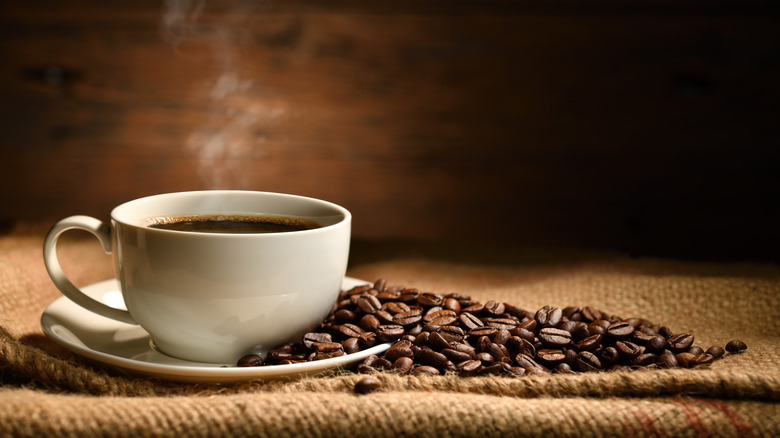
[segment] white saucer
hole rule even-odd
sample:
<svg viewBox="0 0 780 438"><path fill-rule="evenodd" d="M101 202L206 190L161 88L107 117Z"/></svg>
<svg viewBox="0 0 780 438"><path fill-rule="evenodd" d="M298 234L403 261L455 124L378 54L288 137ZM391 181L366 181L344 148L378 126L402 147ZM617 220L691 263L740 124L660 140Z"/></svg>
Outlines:
<svg viewBox="0 0 780 438"><path fill-rule="evenodd" d="M237 367L233 364L216 364L192 362L171 357L159 352L154 346L148 333L139 326L119 322L90 312L63 296L57 299L44 310L41 319L42 328L47 336L60 345L77 354L112 367L118 368L133 374L155 377L166 380L185 382L227 383L261 379L262 380L296 377L321 373L328 370L360 361L373 354L380 354L389 348L390 344L382 344L356 353L334 358L295 364L254 367ZM125 308L118 282L112 279L81 288L86 294L113 307ZM341 286L344 290L367 282L346 276Z"/></svg>

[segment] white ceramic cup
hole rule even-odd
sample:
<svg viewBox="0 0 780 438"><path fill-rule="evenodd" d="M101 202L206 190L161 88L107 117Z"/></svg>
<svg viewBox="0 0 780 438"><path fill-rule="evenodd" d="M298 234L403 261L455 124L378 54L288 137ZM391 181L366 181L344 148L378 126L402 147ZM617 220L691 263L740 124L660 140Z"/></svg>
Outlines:
<svg viewBox="0 0 780 438"><path fill-rule="evenodd" d="M277 345L298 339L322 320L335 304L347 267L352 215L344 208L329 202L295 195L246 191L196 191L157 195L130 201L115 208L111 214L111 226L89 216L74 216L63 219L52 227L44 240L44 262L52 280L64 295L83 307L108 318L139 325L149 332L159 350L168 355L196 362L234 364L242 356L251 352L263 354ZM56 244L59 236L69 229L81 229L93 233L113 257L115 272L120 283L127 311L110 307L87 296L68 280L57 259ZM150 228L147 224L150 217L195 215L268 215L310 219L322 227L300 231L254 234L207 233Z"/></svg>

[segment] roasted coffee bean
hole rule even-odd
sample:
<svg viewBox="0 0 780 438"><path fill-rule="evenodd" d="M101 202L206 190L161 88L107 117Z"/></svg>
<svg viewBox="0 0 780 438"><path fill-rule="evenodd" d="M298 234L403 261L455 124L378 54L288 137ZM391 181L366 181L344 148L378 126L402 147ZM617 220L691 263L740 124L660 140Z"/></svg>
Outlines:
<svg viewBox="0 0 780 438"><path fill-rule="evenodd" d="M334 313L334 320L337 324L350 323L354 321L356 317L355 313L350 310L346 309L340 309Z"/></svg>
<svg viewBox="0 0 780 438"><path fill-rule="evenodd" d="M724 349L730 353L738 353L747 349L747 345L742 341L738 340L732 340L727 343Z"/></svg>
<svg viewBox="0 0 780 438"><path fill-rule="evenodd" d="M696 354L693 359L693 362L697 365L707 365L711 364L714 360L713 356L707 353L701 352L703 353Z"/></svg>
<svg viewBox="0 0 780 438"><path fill-rule="evenodd" d="M618 351L619 355L627 360L632 361L641 354L641 350L639 346L631 342L625 341L619 341L615 343L615 347Z"/></svg>
<svg viewBox="0 0 780 438"><path fill-rule="evenodd" d="M592 307L589 306L582 309L580 313L582 317L585 322L590 322L595 321L601 318L601 312Z"/></svg>
<svg viewBox="0 0 780 438"><path fill-rule="evenodd" d="M635 366L641 366L645 367L651 364L655 363L658 356L652 353L643 353L634 358L631 363Z"/></svg>
<svg viewBox="0 0 780 438"><path fill-rule="evenodd" d="M401 374L408 374L414 366L414 361L412 357L402 356L396 359L393 363L391 369Z"/></svg>
<svg viewBox="0 0 780 438"><path fill-rule="evenodd" d="M450 348L445 348L440 351L452 362L457 364L462 362L467 361L472 359L472 355L468 353Z"/></svg>
<svg viewBox="0 0 780 438"><path fill-rule="evenodd" d="M685 333L674 335L667 339L667 344L670 349L677 352L685 351L693 345L694 339L693 335Z"/></svg>
<svg viewBox="0 0 780 438"><path fill-rule="evenodd" d="M430 333L427 344L431 348L437 350L441 350L445 349L449 347L449 342L437 331Z"/></svg>
<svg viewBox="0 0 780 438"><path fill-rule="evenodd" d="M620 358L618 350L614 347L610 346L603 349L603 350L599 356L603 367L608 367L617 362Z"/></svg>
<svg viewBox="0 0 780 438"><path fill-rule="evenodd" d="M577 350L582 351L591 351L595 350L599 346L600 346L603 335L601 334L594 334L583 339L576 344Z"/></svg>
<svg viewBox="0 0 780 438"><path fill-rule="evenodd" d="M339 333L346 337L359 337L363 330L359 327L355 325L350 323L339 325L338 329Z"/></svg>
<svg viewBox="0 0 780 438"><path fill-rule="evenodd" d="M537 328L537 322L534 318L530 317L528 318L524 318L518 325L519 328L525 329L532 332L535 332Z"/></svg>
<svg viewBox="0 0 780 438"><path fill-rule="evenodd" d="M486 315L496 317L501 316L505 311L505 307L503 303L490 300L485 303L483 311Z"/></svg>
<svg viewBox="0 0 780 438"><path fill-rule="evenodd" d="M390 312L380 309L381 310L377 310L374 314L378 319L380 321L380 325L390 324L394 324L394 316Z"/></svg>
<svg viewBox="0 0 780 438"><path fill-rule="evenodd" d="M660 367L665 368L675 368L679 365L677 360L674 354L670 351L666 351L659 356L657 362Z"/></svg>
<svg viewBox="0 0 780 438"><path fill-rule="evenodd" d="M325 333L308 333L303 336L302 341L303 344L306 348L311 349L313 348L313 344L317 342L332 342L332 335Z"/></svg>
<svg viewBox="0 0 780 438"><path fill-rule="evenodd" d="M306 359L311 361L328 359L343 356L347 354L343 349L334 350L325 352L314 352Z"/></svg>
<svg viewBox="0 0 780 438"><path fill-rule="evenodd" d="M338 342L313 342L312 347L315 351L320 352L331 352L337 350L343 350L343 345Z"/></svg>
<svg viewBox="0 0 780 438"><path fill-rule="evenodd" d="M262 366L264 363L264 359L260 355L254 354L250 354L242 357L238 360L237 365L239 367L251 367Z"/></svg>
<svg viewBox="0 0 780 438"><path fill-rule="evenodd" d="M478 317L471 313L467 312L464 312L459 315L459 320L463 327L469 330L486 325Z"/></svg>
<svg viewBox="0 0 780 438"><path fill-rule="evenodd" d="M714 359L718 359L722 357L725 353L724 349L722 347L718 346L712 346L706 350L707 353L713 356Z"/></svg>
<svg viewBox="0 0 780 438"><path fill-rule="evenodd" d="M372 332L365 332L360 334L358 338L358 342L361 348L366 349L370 348L376 345L377 341L376 333Z"/></svg>
<svg viewBox="0 0 780 438"><path fill-rule="evenodd" d="M425 292L427 293L421 293L417 299L417 302L421 305L425 307L430 307L439 306L442 304L443 298L441 295Z"/></svg>
<svg viewBox="0 0 780 438"><path fill-rule="evenodd" d="M511 338L512 335L510 334L509 330L499 330L494 336L493 341L498 344L505 345L507 341Z"/></svg>
<svg viewBox="0 0 780 438"><path fill-rule="evenodd" d="M538 337L544 344L559 347L564 347L570 344L571 340L571 333L565 330L549 327L540 329Z"/></svg>
<svg viewBox="0 0 780 438"><path fill-rule="evenodd" d="M382 305L382 309L397 316L397 314L404 312L409 312L412 308L404 302L388 302ZM417 316L422 314L422 309L416 307L417 313L416 311Z"/></svg>
<svg viewBox="0 0 780 438"><path fill-rule="evenodd" d="M461 306L459 301L457 299L450 297L443 299L442 306L443 308L455 312L455 314L459 314L461 310Z"/></svg>
<svg viewBox="0 0 780 438"><path fill-rule="evenodd" d="M351 354L356 353L360 351L360 345L359 338L355 337L346 339L342 343L343 349L347 354Z"/></svg>
<svg viewBox="0 0 780 438"><path fill-rule="evenodd" d="M458 318L456 314L451 310L443 309L429 316L431 317L430 323L440 326L445 326L454 324L458 322Z"/></svg>
<svg viewBox="0 0 780 438"><path fill-rule="evenodd" d="M355 394L367 394L379 390L382 386L381 382L373 378L363 378L355 383L354 390Z"/></svg>
<svg viewBox="0 0 780 438"><path fill-rule="evenodd" d="M479 360L484 364L482 365L487 365L491 364L495 361L494 360L493 356L486 352L480 352L475 354L475 359Z"/></svg>
<svg viewBox="0 0 780 438"><path fill-rule="evenodd" d="M706 365L724 356L726 350L732 354L747 348L741 341L731 341L725 349L714 345L706 351L693 344L693 335L685 333L675 334L664 326L639 318L624 319L590 307L567 307L563 309L545 305L534 313L508 303L489 301L484 305L464 295L427 293L400 286L389 286L381 279L375 282L376 287L360 287L341 292L330 313L315 332L305 334L299 342L282 345L269 351L264 361L259 362L259 356L240 358L241 366L258 366L296 363L356 353L382 342L393 344L382 356L371 355L356 369L362 373L373 373L391 369L399 373L454 373L462 375L493 374L518 375L548 373L550 368L558 372L665 368Z"/></svg>
<svg viewBox="0 0 780 438"><path fill-rule="evenodd" d="M565 361L566 357L565 353L561 350L553 349L542 349L537 352L537 356L540 361L546 365L550 366L554 366Z"/></svg>
<svg viewBox="0 0 780 438"><path fill-rule="evenodd" d="M397 291L384 290L377 293L377 298L382 302L394 302L400 300L401 292Z"/></svg>
<svg viewBox="0 0 780 438"><path fill-rule="evenodd" d="M418 365L413 368L411 372L412 374L421 375L439 375L442 373L436 367L425 365Z"/></svg>
<svg viewBox="0 0 780 438"><path fill-rule="evenodd" d="M602 366L600 361L596 355L588 351L582 351L578 353L578 357L575 361L575 364L580 370L585 372L590 371L596 371L600 370Z"/></svg>
<svg viewBox="0 0 780 438"><path fill-rule="evenodd" d="M417 354L415 354L415 359L419 361L419 363L436 367L440 367L446 363L449 359L443 354L439 352L433 350L429 348L424 348Z"/></svg>
<svg viewBox="0 0 780 438"><path fill-rule="evenodd" d="M413 357L412 345L414 345L409 341L402 340L395 343L385 352L384 356L388 361L393 362L400 357Z"/></svg>
<svg viewBox="0 0 780 438"><path fill-rule="evenodd" d="M696 364L694 360L695 356L693 354L686 352L681 352L674 356L678 364L683 367L688 368L692 367Z"/></svg>
<svg viewBox="0 0 780 438"><path fill-rule="evenodd" d="M510 330L518 326L518 322L513 319L509 318L490 318L486 320L487 325L495 328L499 330Z"/></svg>
<svg viewBox="0 0 780 438"><path fill-rule="evenodd" d="M357 306L366 314L373 314L377 311L381 309L382 305L378 298L372 295L361 295L356 301Z"/></svg>
<svg viewBox="0 0 780 438"><path fill-rule="evenodd" d="M405 303L409 304L416 303L418 298L420 294L419 290L415 289L402 289L400 293L398 300Z"/></svg>
<svg viewBox="0 0 780 438"><path fill-rule="evenodd" d="M359 321L358 326L362 329L366 331L375 331L381 324L379 320L375 315L371 314L365 314Z"/></svg>
<svg viewBox="0 0 780 438"><path fill-rule="evenodd" d="M536 312L535 317L537 324L543 327L553 327L557 325L561 320L563 314L562 309L556 307L548 306L544 306Z"/></svg>
<svg viewBox="0 0 780 438"><path fill-rule="evenodd" d="M374 289L381 293L385 290L386 284L386 279L382 278L377 280L373 283L373 289Z"/></svg>
<svg viewBox="0 0 780 438"><path fill-rule="evenodd" d="M400 312L395 314L392 321L396 324L404 326L409 326L417 324L422 321L422 312L418 309Z"/></svg>
<svg viewBox="0 0 780 438"><path fill-rule="evenodd" d="M633 325L628 322L617 322L610 325L607 329L607 334L610 338L620 340L627 340L634 334L635 328Z"/></svg>
<svg viewBox="0 0 780 438"><path fill-rule="evenodd" d="M563 362L555 366L554 370L556 373L565 374L574 374L575 372L568 363Z"/></svg>
<svg viewBox="0 0 780 438"><path fill-rule="evenodd" d="M482 362L478 360L467 360L457 364L457 368L460 373L465 376L472 376L477 374L479 370L483 367Z"/></svg>
<svg viewBox="0 0 780 438"><path fill-rule="evenodd" d="M381 342L391 342L396 340L405 334L403 327L399 325L390 324L388 325L381 325L376 329L377 336L377 340Z"/></svg>

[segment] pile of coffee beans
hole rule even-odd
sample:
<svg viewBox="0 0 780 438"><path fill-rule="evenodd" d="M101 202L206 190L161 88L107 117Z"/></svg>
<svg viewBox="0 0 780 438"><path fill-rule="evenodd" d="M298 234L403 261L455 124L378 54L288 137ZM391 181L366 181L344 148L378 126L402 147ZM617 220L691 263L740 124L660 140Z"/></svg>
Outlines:
<svg viewBox="0 0 780 438"><path fill-rule="evenodd" d="M387 370L403 374L436 374L452 373L464 376L495 374L520 375L555 372L570 373L609 370L691 367L710 364L727 353L739 353L747 348L744 342L733 340L723 347L712 346L705 350L694 344L693 334L675 333L666 327L638 318L625 319L588 307L559 307L546 306L534 311L498 301L476 302L466 295L422 292L413 288L387 286L384 278L373 283L342 291L331 312L315 332L305 334L300 342L283 345L269 351L265 359L255 355L243 356L237 366L257 366L287 364L331 358L358 352L382 343L393 343L382 355L371 355L357 367L358 372L369 373Z"/></svg>

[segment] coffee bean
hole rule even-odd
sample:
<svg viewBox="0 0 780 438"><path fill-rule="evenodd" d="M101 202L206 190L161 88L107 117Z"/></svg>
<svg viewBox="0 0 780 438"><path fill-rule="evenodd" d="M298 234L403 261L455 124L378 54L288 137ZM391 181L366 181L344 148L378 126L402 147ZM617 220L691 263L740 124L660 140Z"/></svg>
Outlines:
<svg viewBox="0 0 780 438"><path fill-rule="evenodd" d="M490 316L498 316L502 315L505 311L505 307L503 303L490 300L485 303L483 311L486 314Z"/></svg>
<svg viewBox="0 0 780 438"><path fill-rule="evenodd" d="M724 349L730 353L738 353L747 349L747 345L742 341L738 340L732 340L727 343Z"/></svg>
<svg viewBox="0 0 780 438"><path fill-rule="evenodd" d="M340 309L334 313L334 319L336 323L340 324L353 322L357 316L351 310L345 309Z"/></svg>
<svg viewBox="0 0 780 438"><path fill-rule="evenodd" d="M367 394L379 390L382 386L381 382L373 378L364 378L355 383L354 390L355 394Z"/></svg>
<svg viewBox="0 0 780 438"><path fill-rule="evenodd" d="M421 375L439 375L442 373L436 367L425 365L418 365L411 370L412 374Z"/></svg>
<svg viewBox="0 0 780 438"><path fill-rule="evenodd" d="M387 325L380 325L376 331L377 335L377 339L381 342L390 342L394 341L398 339L404 335L404 330L402 326L393 324Z"/></svg>
<svg viewBox="0 0 780 438"><path fill-rule="evenodd" d="M457 368L460 373L465 376L472 376L476 374L483 366L481 361L477 360L467 360L457 364Z"/></svg>
<svg viewBox="0 0 780 438"><path fill-rule="evenodd" d="M659 357L657 361L660 367L665 368L674 368L679 365L677 360L675 356L672 352L667 351L667 352L662 353Z"/></svg>
<svg viewBox="0 0 780 438"><path fill-rule="evenodd" d="M590 371L596 371L600 370L602 366L600 361L596 355L588 351L582 351L578 354L578 358L575 360L575 364L580 370L585 372Z"/></svg>
<svg viewBox="0 0 780 438"><path fill-rule="evenodd" d="M338 342L313 342L312 347L315 351L320 352L331 352L337 350L343 350L343 345Z"/></svg>
<svg viewBox="0 0 780 438"><path fill-rule="evenodd" d="M370 295L361 295L356 301L357 306L366 314L373 314L377 312L382 306L379 300L376 296Z"/></svg>
<svg viewBox="0 0 780 438"><path fill-rule="evenodd" d="M544 306L538 310L535 315L535 319L539 325L552 327L557 325L560 321L563 315L562 309L550 306Z"/></svg>
<svg viewBox="0 0 780 438"><path fill-rule="evenodd" d="M610 325L607 329L607 334L611 339L625 340L629 339L634 333L635 329L633 325L627 322L617 322Z"/></svg>
<svg viewBox="0 0 780 438"><path fill-rule="evenodd" d="M546 327L541 329L538 336L540 340L544 343L548 345L559 347L563 347L568 345L571 341L571 333L565 330L550 327Z"/></svg>
<svg viewBox="0 0 780 438"><path fill-rule="evenodd" d="M359 337L363 330L359 327L355 325L350 323L339 325L338 330L343 336L347 337Z"/></svg>
<svg viewBox="0 0 780 438"><path fill-rule="evenodd" d="M449 342L437 331L430 333L427 344L427 345L433 349L437 350L441 350L445 349L449 347Z"/></svg>
<svg viewBox="0 0 780 438"><path fill-rule="evenodd" d="M415 309L396 313L393 318L393 323L404 326L410 326L419 323L422 319L422 313L420 309Z"/></svg>
<svg viewBox="0 0 780 438"><path fill-rule="evenodd" d="M377 327L381 324L379 320L375 315L371 314L363 315L359 321L358 326L362 329L366 331L375 331Z"/></svg>
<svg viewBox="0 0 780 438"><path fill-rule="evenodd" d="M382 309L397 316L397 314L404 312L408 312L412 310L410 306L403 302L388 302L382 305ZM413 314L418 315L422 315L422 310L418 306Z"/></svg>
<svg viewBox="0 0 780 438"><path fill-rule="evenodd" d="M632 361L632 365L637 366L641 366L645 367L651 364L655 363L658 356L652 353L644 353L635 357Z"/></svg>
<svg viewBox="0 0 780 438"><path fill-rule="evenodd" d="M582 351L591 351L595 350L599 346L600 346L603 335L601 334L594 334L583 339L576 344L577 350Z"/></svg>
<svg viewBox="0 0 780 438"><path fill-rule="evenodd" d="M442 304L443 298L441 295L426 292L419 295L417 301L421 306L428 307L439 306Z"/></svg>
<svg viewBox="0 0 780 438"><path fill-rule="evenodd" d="M675 334L666 327L641 318L624 319L588 306L581 308L570 306L563 309L547 305L533 312L512 304L491 300L483 305L466 295L423 293L416 289L388 285L380 279L375 282L376 287L360 287L341 292L330 313L315 332L305 334L299 342L281 345L270 350L265 359L249 355L240 359L240 366L269 366L330 358L358 352L382 342L392 343L382 356L371 355L356 367L359 373L376 373L386 369L402 374L432 374L453 373L463 375L526 375L564 372L666 368L707 365L729 353L741 352L747 347L740 341L731 341L725 349L714 345L706 351L693 344L693 335L686 333Z"/></svg>
<svg viewBox="0 0 780 438"><path fill-rule="evenodd" d="M566 357L565 353L561 350L553 349L542 349L537 352L537 356L542 363L549 366L554 366L561 363L565 361Z"/></svg>
<svg viewBox="0 0 780 438"><path fill-rule="evenodd" d="M317 342L332 342L332 335L325 333L308 333L303 336L302 341L305 347L310 349L313 348L313 344Z"/></svg>
<svg viewBox="0 0 780 438"><path fill-rule="evenodd" d="M263 359L260 355L254 354L250 354L242 357L238 360L237 365L239 367L252 367L261 366L265 363Z"/></svg>
<svg viewBox="0 0 780 438"><path fill-rule="evenodd" d="M414 366L414 361L412 357L402 356L396 359L392 364L391 369L401 374L408 374Z"/></svg>
<svg viewBox="0 0 780 438"><path fill-rule="evenodd" d="M481 327L485 325L478 317L471 313L467 312L464 312L459 315L459 320L462 325L468 330L475 329L473 328Z"/></svg>
<svg viewBox="0 0 780 438"><path fill-rule="evenodd" d="M714 359L718 359L722 357L725 353L724 349L722 347L718 346L712 346L706 350L707 353L713 356Z"/></svg>
<svg viewBox="0 0 780 438"><path fill-rule="evenodd" d="M343 350L348 354L356 353L360 351L360 345L359 338L354 337L344 340L342 343Z"/></svg>
<svg viewBox="0 0 780 438"><path fill-rule="evenodd" d="M679 352L684 351L691 347L693 343L694 339L693 335L684 333L674 335L667 339L667 345L671 350Z"/></svg>
<svg viewBox="0 0 780 438"><path fill-rule="evenodd" d="M439 368L440 367L449 360L444 354L435 351L429 348L423 348L419 353L415 355L415 359L423 364L428 365Z"/></svg>

